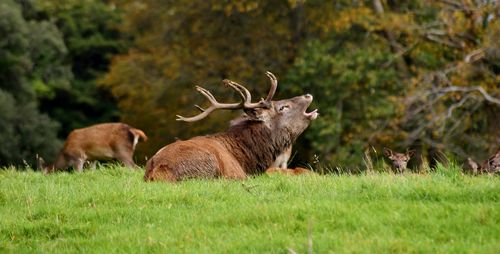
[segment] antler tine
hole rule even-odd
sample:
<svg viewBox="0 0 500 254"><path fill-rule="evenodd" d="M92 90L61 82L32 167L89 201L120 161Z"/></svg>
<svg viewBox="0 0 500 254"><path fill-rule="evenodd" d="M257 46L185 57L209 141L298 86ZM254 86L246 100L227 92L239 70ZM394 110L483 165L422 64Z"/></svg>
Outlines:
<svg viewBox="0 0 500 254"><path fill-rule="evenodd" d="M270 107L270 103L277 89L278 82L276 76L272 73L268 71L267 70L266 74L269 78L271 81L271 87L267 96L265 100L263 99L260 101L256 103L252 103L251 100L251 93L242 85L230 80L225 80L226 83L234 88L234 90L236 86L238 91L241 95L242 90L245 94L245 97L241 96L243 97L245 101L244 108L248 109L255 108L268 108Z"/></svg>
<svg viewBox="0 0 500 254"><path fill-rule="evenodd" d="M202 87L198 86L196 86L196 90L206 97L212 104L218 104L218 103L214 96L206 89Z"/></svg>
<svg viewBox="0 0 500 254"><path fill-rule="evenodd" d="M243 107L244 101L237 103L219 103L211 93L206 89L199 86L196 86L196 90L206 97L212 105L208 108L204 109L197 105L195 105L196 108L201 111L201 113L195 116L191 117L184 117L180 115L175 115L177 116L176 121L194 122L202 119L209 115L212 112L217 109L238 109ZM240 93L242 96L241 92Z"/></svg>
<svg viewBox="0 0 500 254"><path fill-rule="evenodd" d="M230 80L226 80L227 84L238 90L240 93L244 92L246 96L242 97L244 96L241 97L244 98L244 103L243 107L244 109L261 108L269 108L270 106L269 102L262 99L258 102L256 103L252 103L251 100L252 100L251 93L242 85Z"/></svg>
<svg viewBox="0 0 500 254"><path fill-rule="evenodd" d="M223 82L224 84L229 86L239 93L240 97L242 98L243 102L247 102L250 97L250 101L251 100L251 96L249 91L241 85L233 81L226 79L224 79Z"/></svg>
<svg viewBox="0 0 500 254"><path fill-rule="evenodd" d="M269 91L267 98L266 96L266 101L269 102L271 101L274 96L275 92L276 92L278 83L277 79L275 75L269 71L266 71L266 74L269 78L271 82L271 87Z"/></svg>
<svg viewBox="0 0 500 254"><path fill-rule="evenodd" d="M216 109L216 108L212 106L205 110L201 113L193 117L184 117L180 115L176 115L176 121L194 122L202 119L209 115L210 113Z"/></svg>
<svg viewBox="0 0 500 254"><path fill-rule="evenodd" d="M196 104L194 106L199 110L202 112L206 111L204 110L206 109L204 109L200 106Z"/></svg>
<svg viewBox="0 0 500 254"><path fill-rule="evenodd" d="M269 92L265 100L263 99L256 103L251 103L251 93L244 86L237 83L233 81L226 79L222 82L237 91L242 100L241 102L237 103L219 103L211 93L206 89L196 85L196 90L208 99L212 105L208 108L204 109L197 105L194 106L202 112L196 116L190 117L185 117L178 115L176 121L194 122L203 119L216 109L238 109L242 108L246 109L263 108L271 108L271 101L276 91L278 82L276 76L267 70L266 74L271 81L271 87Z"/></svg>

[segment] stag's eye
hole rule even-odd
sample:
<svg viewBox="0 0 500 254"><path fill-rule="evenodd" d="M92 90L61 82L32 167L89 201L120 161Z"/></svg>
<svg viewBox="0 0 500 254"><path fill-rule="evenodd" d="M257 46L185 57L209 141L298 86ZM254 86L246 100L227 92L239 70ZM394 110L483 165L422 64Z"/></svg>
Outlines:
<svg viewBox="0 0 500 254"><path fill-rule="evenodd" d="M279 110L281 112L288 110L290 107L289 105L284 105L280 107Z"/></svg>

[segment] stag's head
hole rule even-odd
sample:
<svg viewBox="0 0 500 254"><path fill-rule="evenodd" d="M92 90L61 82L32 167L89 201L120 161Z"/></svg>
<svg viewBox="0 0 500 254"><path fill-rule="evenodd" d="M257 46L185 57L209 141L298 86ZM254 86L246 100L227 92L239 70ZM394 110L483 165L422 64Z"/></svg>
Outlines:
<svg viewBox="0 0 500 254"><path fill-rule="evenodd" d="M245 114L231 122L231 126L243 121L255 121L264 123L265 125L274 130L280 130L285 131L293 136L298 136L308 127L311 121L317 118L318 114L316 109L307 113L308 108L312 102L313 96L307 93L306 95L298 96L288 99L276 101L271 101L269 108L244 109Z"/></svg>
<svg viewBox="0 0 500 254"><path fill-rule="evenodd" d="M209 91L200 87L195 88L210 101L211 105L207 110L195 105L202 113L193 117L187 117L177 116L178 121L194 122L203 119L216 109L227 109L232 110L239 109L243 109L246 114L232 121L231 124L233 126L243 122L251 121L262 122L270 128L274 130L285 130L293 136L297 136L304 131L312 120L316 119L318 115L317 110L306 112L313 99L312 95L308 94L287 99L276 101L272 100L277 88L278 83L276 77L271 72L265 72L271 82L271 87L266 98L254 103L251 102L252 100L250 92L242 85L230 80L223 80L224 84L230 87L239 94L241 101L237 103L219 103Z"/></svg>
<svg viewBox="0 0 500 254"><path fill-rule="evenodd" d="M384 148L384 155L391 160L392 164L392 167L397 171L401 173L405 170L406 170L408 161L409 161L416 151L412 150L405 152L407 153L402 153L394 152L390 149L388 148Z"/></svg>

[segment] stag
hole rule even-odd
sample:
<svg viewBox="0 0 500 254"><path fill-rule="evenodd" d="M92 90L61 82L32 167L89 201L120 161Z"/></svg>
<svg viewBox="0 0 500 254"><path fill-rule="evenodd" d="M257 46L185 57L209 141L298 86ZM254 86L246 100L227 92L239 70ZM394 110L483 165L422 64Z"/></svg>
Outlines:
<svg viewBox="0 0 500 254"><path fill-rule="evenodd" d="M177 121L196 122L206 117L215 110L243 110L244 114L233 121L229 128L224 132L211 135L195 137L184 141L177 141L162 148L152 157L148 161L146 165L145 180L149 181L160 180L172 182L190 178L212 178L221 177L231 179L243 179L250 175L261 174L275 162L278 156L286 151L318 115L317 110L306 112L314 97L308 94L278 101L272 100L277 88L278 82L275 76L269 72L265 72L271 82L271 87L266 98L254 103L253 104L251 94L244 86L229 80L224 80L223 83L237 92L242 101L235 103L221 103L207 90L201 87L195 87L212 105L206 109L197 106L201 113L192 117L177 116Z"/></svg>

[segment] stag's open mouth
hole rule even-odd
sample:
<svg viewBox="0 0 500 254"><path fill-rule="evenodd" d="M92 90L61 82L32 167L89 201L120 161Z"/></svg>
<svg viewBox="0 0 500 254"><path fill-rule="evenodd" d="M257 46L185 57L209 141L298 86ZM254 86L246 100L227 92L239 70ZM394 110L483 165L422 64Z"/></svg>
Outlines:
<svg viewBox="0 0 500 254"><path fill-rule="evenodd" d="M318 116L320 114L316 111L319 111L316 109L311 112L304 112L304 115L311 120L315 120Z"/></svg>
<svg viewBox="0 0 500 254"><path fill-rule="evenodd" d="M320 114L316 111L318 111L318 109L315 109L311 112L307 112L307 107L306 110L305 109L304 114L307 118L311 120L315 120L318 116ZM309 104L308 106L312 103L313 97L312 95L308 94L304 96L309 100Z"/></svg>

